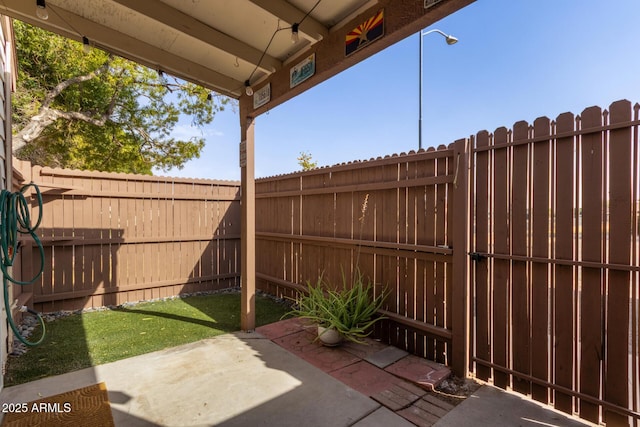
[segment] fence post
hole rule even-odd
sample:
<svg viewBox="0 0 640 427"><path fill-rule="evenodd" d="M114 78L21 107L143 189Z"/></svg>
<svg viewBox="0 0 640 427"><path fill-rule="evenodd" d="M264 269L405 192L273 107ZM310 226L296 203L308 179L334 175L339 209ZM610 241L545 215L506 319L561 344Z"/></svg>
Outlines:
<svg viewBox="0 0 640 427"><path fill-rule="evenodd" d="M468 278L469 264L468 251L470 222L468 218L469 214L469 151L470 145L468 139L462 139L453 143L455 171L453 187L453 199L451 207L453 211L453 222L450 226L449 231L452 235L453 254L452 269L452 299L451 303L452 317L452 339L450 361L451 367L455 375L465 379L468 375L469 341L469 317Z"/></svg>

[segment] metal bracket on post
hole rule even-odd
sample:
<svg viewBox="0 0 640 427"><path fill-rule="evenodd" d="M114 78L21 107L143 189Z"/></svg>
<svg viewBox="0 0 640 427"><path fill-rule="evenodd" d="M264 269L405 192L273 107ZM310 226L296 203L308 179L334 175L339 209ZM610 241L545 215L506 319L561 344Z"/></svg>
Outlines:
<svg viewBox="0 0 640 427"><path fill-rule="evenodd" d="M469 255L472 260L478 262L483 260L487 258L488 257L484 254L476 252L469 252Z"/></svg>

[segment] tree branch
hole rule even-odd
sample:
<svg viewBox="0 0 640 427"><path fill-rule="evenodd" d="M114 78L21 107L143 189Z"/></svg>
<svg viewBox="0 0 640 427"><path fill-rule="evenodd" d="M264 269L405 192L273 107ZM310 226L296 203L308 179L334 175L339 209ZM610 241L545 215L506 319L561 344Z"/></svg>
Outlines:
<svg viewBox="0 0 640 427"><path fill-rule="evenodd" d="M90 80L103 73L107 71L111 62L111 55L108 60L101 66L95 70L87 74L81 76L77 76L62 82L57 85L50 91L46 95L41 108L45 108L49 107L55 98L67 88L73 85Z"/></svg>
<svg viewBox="0 0 640 427"><path fill-rule="evenodd" d="M27 144L37 138L43 132L45 128L61 118L69 120L76 120L83 121L101 127L105 125L110 118L111 111L97 118L82 112L67 112L42 106L39 113L31 119L29 123L20 130L17 134L13 136L13 152L15 153Z"/></svg>
<svg viewBox="0 0 640 427"><path fill-rule="evenodd" d="M37 114L13 137L13 152L16 153L24 146L38 137L44 130L48 126L61 118L72 120L80 120L98 126L104 126L107 121L110 117L115 107L115 95L110 104L107 112L98 118L93 117L87 113L79 112L67 112L55 109L50 107L56 97L69 87L92 79L108 71L112 56L109 56L108 60L97 69L85 75L73 77L62 82L57 85L50 91L46 94Z"/></svg>

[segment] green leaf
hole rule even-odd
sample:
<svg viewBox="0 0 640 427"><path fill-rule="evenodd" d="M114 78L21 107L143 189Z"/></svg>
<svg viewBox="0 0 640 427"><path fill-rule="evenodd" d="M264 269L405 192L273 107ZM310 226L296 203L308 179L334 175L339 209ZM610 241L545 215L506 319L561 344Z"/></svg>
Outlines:
<svg viewBox="0 0 640 427"><path fill-rule="evenodd" d="M37 136L16 153L19 158L45 166L151 174L153 167L165 170L175 167L181 168L188 160L199 157L205 142L203 137L179 138L173 136L179 121L186 118L192 126L199 129L212 122L216 113L233 101L221 95L212 95L208 89L165 75L166 81L162 81L156 71L94 48L90 54L84 54L81 43L50 33L44 30L16 20L14 24L18 67L17 87L14 94L12 116L15 147L22 139L21 134L35 123L34 116L44 113L43 106L60 114L44 127L34 132ZM56 86L67 83L67 87L57 93ZM94 72L94 77L74 81L78 76L91 76ZM106 72L98 72L106 65Z"/></svg>
<svg viewBox="0 0 640 427"><path fill-rule="evenodd" d="M358 270L352 284L347 283L344 273L342 275L343 283L340 290L335 289L320 276L314 286L307 280L307 294L297 296L295 308L286 315L292 315L311 320L322 326L336 329L346 338L353 341L359 342L370 333L372 325L383 318L376 314L381 307L387 295L386 290L374 297L374 287L372 283L365 281Z"/></svg>

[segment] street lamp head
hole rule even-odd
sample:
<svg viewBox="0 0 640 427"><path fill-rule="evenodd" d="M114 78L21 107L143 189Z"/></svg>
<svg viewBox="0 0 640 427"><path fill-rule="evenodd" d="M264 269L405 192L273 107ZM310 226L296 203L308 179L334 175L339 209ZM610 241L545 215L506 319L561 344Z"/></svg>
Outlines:
<svg viewBox="0 0 640 427"><path fill-rule="evenodd" d="M458 42L458 39L455 37L451 35L447 35L446 38L446 42L448 45L452 45Z"/></svg>
<svg viewBox="0 0 640 427"><path fill-rule="evenodd" d="M445 33L438 29L433 29L428 31L420 33L421 38L429 34L433 33L437 33L444 37L445 38L448 45L452 45L458 42L458 39L454 36Z"/></svg>

